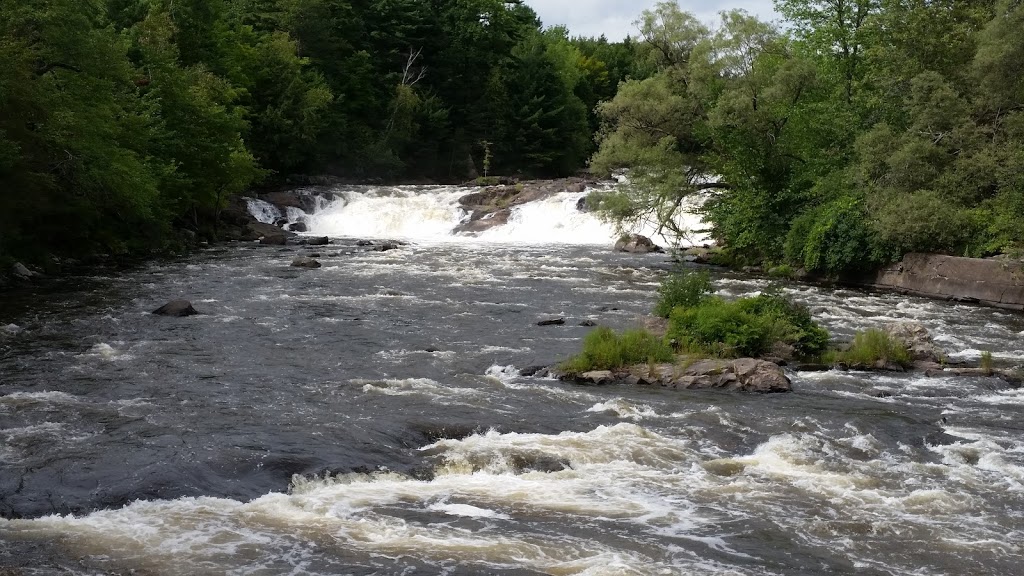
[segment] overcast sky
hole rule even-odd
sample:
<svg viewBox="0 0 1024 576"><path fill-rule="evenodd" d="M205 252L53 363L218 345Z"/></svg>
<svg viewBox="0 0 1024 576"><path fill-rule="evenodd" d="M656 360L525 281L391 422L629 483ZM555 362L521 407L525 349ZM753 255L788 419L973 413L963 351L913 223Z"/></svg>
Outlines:
<svg viewBox="0 0 1024 576"><path fill-rule="evenodd" d="M610 40L620 40L627 35L637 37L637 30L632 24L643 10L653 7L658 0L525 0L538 14L546 27L560 24L568 26L571 36L598 36L603 33ZM683 9L693 13L703 22L717 22L719 11L736 8L741 8L766 20L777 19L771 0L681 0L680 5Z"/></svg>

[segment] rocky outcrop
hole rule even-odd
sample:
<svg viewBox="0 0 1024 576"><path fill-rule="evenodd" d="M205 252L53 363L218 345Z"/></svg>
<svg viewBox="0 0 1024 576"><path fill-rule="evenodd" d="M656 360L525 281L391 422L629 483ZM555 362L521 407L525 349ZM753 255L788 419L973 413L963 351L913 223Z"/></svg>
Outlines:
<svg viewBox="0 0 1024 576"><path fill-rule="evenodd" d="M652 240L644 236L637 234L629 234L619 239L613 249L618 252L623 252L643 254L663 251L663 249L655 244Z"/></svg>
<svg viewBox="0 0 1024 576"><path fill-rule="evenodd" d="M460 198L459 202L462 208L469 213L469 217L452 232L456 234L475 235L494 227L506 224L514 207L565 192L583 192L594 182L581 178L565 178L567 179L528 181L488 187L480 191L468 194Z"/></svg>
<svg viewBox="0 0 1024 576"><path fill-rule="evenodd" d="M947 355L942 348L935 344L927 329L921 324L914 322L904 322L888 326L885 330L892 339L906 347L914 362L924 362L941 363L947 361Z"/></svg>
<svg viewBox="0 0 1024 576"><path fill-rule="evenodd" d="M747 392L766 393L788 392L792 390L791 383L781 367L773 363L753 358L741 358L732 360L707 359L695 361L687 366L670 364L640 365L617 371L596 371L577 374L566 374L559 377L564 380L587 385L621 384L663 387L677 389L716 389Z"/></svg>
<svg viewBox="0 0 1024 576"><path fill-rule="evenodd" d="M175 317L186 317L201 314L192 305L188 300L178 299L170 302L151 312L156 315Z"/></svg>
<svg viewBox="0 0 1024 576"><path fill-rule="evenodd" d="M992 259L978 259L916 253L906 255L902 262L888 266L877 273L858 282L875 288L895 290L903 293L966 302L977 303L1024 311L1024 263L1012 260Z"/></svg>
<svg viewBox="0 0 1024 576"><path fill-rule="evenodd" d="M38 274L19 262L17 262L12 265L10 272L12 277L18 280L30 280L37 276Z"/></svg>
<svg viewBox="0 0 1024 576"><path fill-rule="evenodd" d="M279 191L262 194L258 196L259 199L270 203L278 207L283 213L288 208L296 208L308 213L315 212L322 202L329 202L337 198L335 194L326 190L308 189L299 189L295 190Z"/></svg>
<svg viewBox="0 0 1024 576"><path fill-rule="evenodd" d="M482 216L474 219L476 213L467 220L456 227L452 232L457 235L468 235L473 236L495 227L507 224L512 213L511 208L505 208L489 213L484 212Z"/></svg>
<svg viewBox="0 0 1024 576"><path fill-rule="evenodd" d="M294 237L295 234L284 230L271 224L262 223L253 221L248 223L245 233L242 238L243 240L254 241L258 240L260 244L278 246L287 244L289 238Z"/></svg>

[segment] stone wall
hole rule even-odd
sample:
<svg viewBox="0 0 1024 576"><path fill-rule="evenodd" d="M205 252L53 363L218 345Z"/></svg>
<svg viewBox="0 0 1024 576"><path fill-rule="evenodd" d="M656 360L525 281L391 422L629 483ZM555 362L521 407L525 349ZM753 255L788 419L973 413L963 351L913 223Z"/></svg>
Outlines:
<svg viewBox="0 0 1024 576"><path fill-rule="evenodd" d="M968 302L974 302L1016 310L1024 310L1024 262L1005 259L979 259L915 253L906 255L902 262L886 267L873 276L865 279L864 283L877 288L897 291L929 297Z"/></svg>

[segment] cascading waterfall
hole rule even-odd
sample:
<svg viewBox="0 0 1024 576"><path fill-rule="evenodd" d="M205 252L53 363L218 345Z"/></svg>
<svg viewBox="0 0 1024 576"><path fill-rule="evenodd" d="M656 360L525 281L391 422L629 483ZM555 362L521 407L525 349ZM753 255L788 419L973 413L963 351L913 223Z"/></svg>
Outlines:
<svg viewBox="0 0 1024 576"><path fill-rule="evenodd" d="M459 199L478 189L452 186L401 186L366 189L332 190L334 199L310 215L287 213L291 223L304 216L310 234L343 237L388 238L434 242L476 242L529 245L549 244L604 245L615 242L620 234L614 225L578 208L580 201L592 192L563 192L513 207L508 220L480 233L459 233L456 228L470 219L472 213L460 204ZM646 235L662 246L673 246L677 240L661 233L655 223L648 222L624 231ZM702 228L701 217L693 212L700 201L689 203L677 223L682 229L695 230ZM707 238L696 233L680 242L685 246L705 243Z"/></svg>
<svg viewBox="0 0 1024 576"><path fill-rule="evenodd" d="M273 224L283 216L280 210L272 204L263 200L252 198L245 198L249 212L254 218L260 222L268 224Z"/></svg>

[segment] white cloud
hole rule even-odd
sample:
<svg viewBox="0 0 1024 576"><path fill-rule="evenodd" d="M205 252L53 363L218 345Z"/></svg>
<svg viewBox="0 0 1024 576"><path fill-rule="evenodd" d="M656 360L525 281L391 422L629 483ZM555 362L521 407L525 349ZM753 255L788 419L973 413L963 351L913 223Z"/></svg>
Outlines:
<svg viewBox="0 0 1024 576"><path fill-rule="evenodd" d="M652 8L658 0L525 0L538 14L545 26L566 25L573 36L598 36L603 34L611 40L620 40L628 35L635 37L638 32L633 23L645 9ZM740 8L767 20L777 19L778 15L773 10L772 0L691 0L680 2L682 8L693 13L701 20L707 22L717 22L719 11Z"/></svg>

